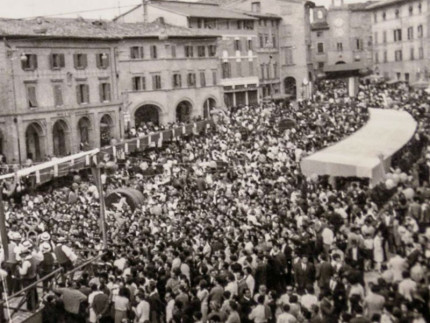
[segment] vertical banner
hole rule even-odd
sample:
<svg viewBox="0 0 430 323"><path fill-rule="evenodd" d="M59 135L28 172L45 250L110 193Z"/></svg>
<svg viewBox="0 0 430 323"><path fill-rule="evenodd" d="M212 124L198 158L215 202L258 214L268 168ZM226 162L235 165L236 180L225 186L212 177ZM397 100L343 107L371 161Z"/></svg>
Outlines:
<svg viewBox="0 0 430 323"><path fill-rule="evenodd" d="M7 259L9 254L8 249L8 245L6 229L6 221L4 209L2 194L0 194L0 231L1 241L4 253L5 261L9 260Z"/></svg>
<svg viewBox="0 0 430 323"><path fill-rule="evenodd" d="M103 245L104 249L108 248L107 247L106 223L105 218L105 202L103 188L101 178L101 172L100 168L96 166L97 167L92 167L92 173L96 183L98 190L99 194L100 214L100 225L102 233Z"/></svg>
<svg viewBox="0 0 430 323"><path fill-rule="evenodd" d="M116 146L112 146L112 152L115 163L117 160L117 150Z"/></svg>

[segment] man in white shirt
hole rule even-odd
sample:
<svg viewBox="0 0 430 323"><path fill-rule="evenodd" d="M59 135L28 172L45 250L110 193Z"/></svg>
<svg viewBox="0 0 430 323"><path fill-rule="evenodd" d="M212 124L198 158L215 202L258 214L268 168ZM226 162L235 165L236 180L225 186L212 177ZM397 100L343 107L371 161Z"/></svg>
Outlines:
<svg viewBox="0 0 430 323"><path fill-rule="evenodd" d="M388 268L392 270L393 274L393 281L396 282L402 280L402 272L407 269L407 264L406 260L399 255L397 254L389 260L388 264Z"/></svg>
<svg viewBox="0 0 430 323"><path fill-rule="evenodd" d="M403 280L399 283L398 287L398 291L406 300L411 301L412 301L412 295L415 290L416 290L417 286L416 282L411 279L409 271L407 271L407 270L403 272Z"/></svg>
<svg viewBox="0 0 430 323"><path fill-rule="evenodd" d="M284 304L282 308L283 310L283 311L277 318L277 319L276 323L296 323L297 321L297 320L293 315L289 313L290 309L290 308L289 304Z"/></svg>
<svg viewBox="0 0 430 323"><path fill-rule="evenodd" d="M312 285L308 285L307 287L306 285L306 292L301 298L300 302L302 306L310 311L311 311L312 305L318 305L318 299L314 294L314 289Z"/></svg>
<svg viewBox="0 0 430 323"><path fill-rule="evenodd" d="M171 322L171 321L173 317L173 312L175 301L171 294L169 292L167 293L166 294L165 299L167 303L166 308L166 321L167 323Z"/></svg>
<svg viewBox="0 0 430 323"><path fill-rule="evenodd" d="M136 317L136 322L141 323L143 323L150 320L150 305L145 299L144 295L140 293L139 292L136 296L136 300L138 304L135 309Z"/></svg>

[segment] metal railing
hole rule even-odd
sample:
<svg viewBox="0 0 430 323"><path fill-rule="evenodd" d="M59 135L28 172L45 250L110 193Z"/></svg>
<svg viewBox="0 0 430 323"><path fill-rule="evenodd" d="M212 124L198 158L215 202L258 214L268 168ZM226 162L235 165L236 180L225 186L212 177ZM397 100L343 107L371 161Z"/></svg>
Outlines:
<svg viewBox="0 0 430 323"><path fill-rule="evenodd" d="M54 284L59 282L60 280L64 280L68 278L72 278L75 273L89 266L93 265L93 263L102 257L107 253L103 253L87 260L75 267L71 270L65 273L63 267L58 268L53 271L47 275L41 278L22 289L12 294L7 296L7 301L4 299L0 300L0 310L4 310L4 307L7 306L9 315L8 322L12 321L13 317L19 312L35 313L43 308L43 295L40 297L39 302L34 309L30 310L23 308L23 306L26 302L28 294L42 285L46 282L48 282L47 287L42 291L44 293L51 290ZM11 306L10 304L13 300L21 298L17 305Z"/></svg>

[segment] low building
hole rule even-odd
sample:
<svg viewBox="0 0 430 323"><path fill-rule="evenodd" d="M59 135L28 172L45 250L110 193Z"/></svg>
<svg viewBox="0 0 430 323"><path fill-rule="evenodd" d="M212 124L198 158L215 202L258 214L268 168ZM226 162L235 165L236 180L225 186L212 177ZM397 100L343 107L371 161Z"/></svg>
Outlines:
<svg viewBox="0 0 430 323"><path fill-rule="evenodd" d="M429 20L430 14L429 1L423 0L391 0L389 1L380 1L367 7L367 9L371 17L373 41L374 41L374 55L375 71L381 75L388 79L410 82L412 83L429 81L429 60L430 56L429 47Z"/></svg>

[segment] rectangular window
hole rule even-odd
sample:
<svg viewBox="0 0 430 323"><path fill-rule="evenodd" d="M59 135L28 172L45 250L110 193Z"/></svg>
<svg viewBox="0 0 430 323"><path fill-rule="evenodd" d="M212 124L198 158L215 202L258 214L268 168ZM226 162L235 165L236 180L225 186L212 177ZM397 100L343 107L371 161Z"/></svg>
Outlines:
<svg viewBox="0 0 430 323"><path fill-rule="evenodd" d="M200 71L200 86L202 87L206 87L206 76L205 71Z"/></svg>
<svg viewBox="0 0 430 323"><path fill-rule="evenodd" d="M378 64L379 62L379 53L377 52L375 52L375 63Z"/></svg>
<svg viewBox="0 0 430 323"><path fill-rule="evenodd" d="M63 88L61 83L57 83L53 85L54 102L54 106L57 107L63 106L64 102L63 101Z"/></svg>
<svg viewBox="0 0 430 323"><path fill-rule="evenodd" d="M324 62L318 62L318 68L319 70L323 70L324 66Z"/></svg>
<svg viewBox="0 0 430 323"><path fill-rule="evenodd" d="M395 42L402 41L402 30L400 29L395 29L394 32L394 40Z"/></svg>
<svg viewBox="0 0 430 323"><path fill-rule="evenodd" d="M187 45L185 47L185 57L190 58L194 57L194 55L193 46Z"/></svg>
<svg viewBox="0 0 430 323"><path fill-rule="evenodd" d="M249 61L249 73L250 75L254 75L254 63L253 61Z"/></svg>
<svg viewBox="0 0 430 323"><path fill-rule="evenodd" d="M188 87L192 87L196 86L196 74L194 73L188 73L187 77L187 81Z"/></svg>
<svg viewBox="0 0 430 323"><path fill-rule="evenodd" d="M412 46L410 49L410 60L414 60L415 59L414 54L414 49Z"/></svg>
<svg viewBox="0 0 430 323"><path fill-rule="evenodd" d="M142 46L132 46L134 47L130 47L130 58L133 59L143 59L144 57L144 47Z"/></svg>
<svg viewBox="0 0 430 323"><path fill-rule="evenodd" d="M206 55L206 47L204 46L198 46L197 49L198 53L198 57L205 57Z"/></svg>
<svg viewBox="0 0 430 323"><path fill-rule="evenodd" d="M181 88L182 86L181 74L179 73L174 73L173 76L173 88Z"/></svg>
<svg viewBox="0 0 430 323"><path fill-rule="evenodd" d="M262 64L260 66L260 77L263 81L265 78L265 66L266 65Z"/></svg>
<svg viewBox="0 0 430 323"><path fill-rule="evenodd" d="M253 44L252 39L248 39L247 46L248 44L248 51L253 50Z"/></svg>
<svg viewBox="0 0 430 323"><path fill-rule="evenodd" d="M273 66L274 78L278 78L278 67L277 63L274 63Z"/></svg>
<svg viewBox="0 0 430 323"><path fill-rule="evenodd" d="M86 54L78 53L76 54L74 54L74 65L75 69L79 70L84 69L87 67L87 56Z"/></svg>
<svg viewBox="0 0 430 323"><path fill-rule="evenodd" d="M217 85L217 70L212 70L212 83L213 85Z"/></svg>
<svg viewBox="0 0 430 323"><path fill-rule="evenodd" d="M107 53L100 53L96 54L96 62L97 68L101 69L105 69L108 68L109 64L109 54Z"/></svg>
<svg viewBox="0 0 430 323"><path fill-rule="evenodd" d="M240 20L238 20L237 23L237 29L240 30L242 29L242 23L244 23Z"/></svg>
<svg viewBox="0 0 430 323"><path fill-rule="evenodd" d="M236 64L237 76L242 77L243 77L242 70L242 61L237 61Z"/></svg>
<svg viewBox="0 0 430 323"><path fill-rule="evenodd" d="M80 104L88 104L89 102L89 85L87 84L78 84L76 87L77 99L77 103Z"/></svg>
<svg viewBox="0 0 430 323"><path fill-rule="evenodd" d="M210 57L212 57L216 56L217 46L215 45L209 45L208 48L208 53Z"/></svg>
<svg viewBox="0 0 430 323"><path fill-rule="evenodd" d="M263 34L259 34L259 38L260 48L264 48L264 38Z"/></svg>
<svg viewBox="0 0 430 323"><path fill-rule="evenodd" d="M272 44L275 49L277 46L277 40L276 36L273 36L273 40L272 41L273 43Z"/></svg>
<svg viewBox="0 0 430 323"><path fill-rule="evenodd" d="M264 36L264 47L267 47L269 43L269 36L270 35L266 34Z"/></svg>
<svg viewBox="0 0 430 323"><path fill-rule="evenodd" d="M337 51L339 52L343 52L343 43L342 42L338 42L337 45Z"/></svg>
<svg viewBox="0 0 430 323"><path fill-rule="evenodd" d="M161 79L161 75L157 74L153 75L152 74L152 78L153 88L154 90L158 90L162 88Z"/></svg>
<svg viewBox="0 0 430 323"><path fill-rule="evenodd" d="M322 53L324 53L324 43L318 43L317 46L317 52L321 54Z"/></svg>
<svg viewBox="0 0 430 323"><path fill-rule="evenodd" d="M26 88L27 102L29 108L34 108L38 107L37 97L36 84L26 84Z"/></svg>
<svg viewBox="0 0 430 323"><path fill-rule="evenodd" d="M60 69L65 67L65 58L64 54L52 53L49 57L50 67L51 69L56 70Z"/></svg>
<svg viewBox="0 0 430 323"><path fill-rule="evenodd" d="M100 102L107 102L111 101L111 87L110 83L104 82L102 83L100 83L99 88Z"/></svg>
<svg viewBox="0 0 430 323"><path fill-rule="evenodd" d="M151 56L152 59L156 59L158 56L157 47L156 45L152 45L150 48Z"/></svg>
<svg viewBox="0 0 430 323"><path fill-rule="evenodd" d="M266 64L267 76L268 79L271 79L271 74L270 65L268 64Z"/></svg>
<svg viewBox="0 0 430 323"><path fill-rule="evenodd" d="M413 38L413 27L408 27L407 32L407 36L408 40L412 40Z"/></svg>
<svg viewBox="0 0 430 323"><path fill-rule="evenodd" d="M37 69L37 55L33 54L25 54L21 56L21 66L23 70L27 71L31 71Z"/></svg>
<svg viewBox="0 0 430 323"><path fill-rule="evenodd" d="M395 61L402 61L402 50L396 50L395 53Z"/></svg>
<svg viewBox="0 0 430 323"><path fill-rule="evenodd" d="M197 26L198 28L202 28L203 24L203 19L199 18L197 20Z"/></svg>
<svg viewBox="0 0 430 323"><path fill-rule="evenodd" d="M409 73L405 73L405 81L408 82L409 82L410 78L410 74Z"/></svg>
<svg viewBox="0 0 430 323"><path fill-rule="evenodd" d="M383 31L383 43L385 44L387 41L387 32L385 31Z"/></svg>
<svg viewBox="0 0 430 323"><path fill-rule="evenodd" d="M251 8L252 12L259 13L261 12L261 3L259 2L252 2L251 4Z"/></svg>
<svg viewBox="0 0 430 323"><path fill-rule="evenodd" d="M378 44L378 34L376 31L374 34L374 43L377 44Z"/></svg>
<svg viewBox="0 0 430 323"><path fill-rule="evenodd" d="M362 51L363 49L362 43L362 39L358 38L355 40L355 44L357 46L355 46L357 51Z"/></svg>
<svg viewBox="0 0 430 323"><path fill-rule="evenodd" d="M421 25L419 25L417 29L418 37L418 38L422 38L423 36L423 26Z"/></svg>
<svg viewBox="0 0 430 323"><path fill-rule="evenodd" d="M378 22L377 21L377 14L375 11L374 16L374 23Z"/></svg>
<svg viewBox="0 0 430 323"><path fill-rule="evenodd" d="M138 91L147 89L146 88L146 80L144 76L137 76L132 78L132 87L133 91Z"/></svg>
<svg viewBox="0 0 430 323"><path fill-rule="evenodd" d="M223 79L228 78L232 77L231 76L231 69L230 64L229 62L226 62L222 63L222 77Z"/></svg>
<svg viewBox="0 0 430 323"><path fill-rule="evenodd" d="M420 47L419 50L419 59L423 59L424 58L424 54L423 47Z"/></svg>
<svg viewBox="0 0 430 323"><path fill-rule="evenodd" d="M236 39L235 42L235 50L237 51L241 51L241 43L239 39Z"/></svg>
<svg viewBox="0 0 430 323"><path fill-rule="evenodd" d="M388 56L387 51L384 51L383 56L383 62L386 63L388 62Z"/></svg>
<svg viewBox="0 0 430 323"><path fill-rule="evenodd" d="M204 27L207 29L216 29L216 19L205 19L204 23Z"/></svg>
<svg viewBox="0 0 430 323"><path fill-rule="evenodd" d="M396 9L395 12L395 17L398 18L399 18L400 14L400 10L398 9Z"/></svg>
<svg viewBox="0 0 430 323"><path fill-rule="evenodd" d="M176 45L171 45L171 56L172 58L176 58L177 54L176 56Z"/></svg>

